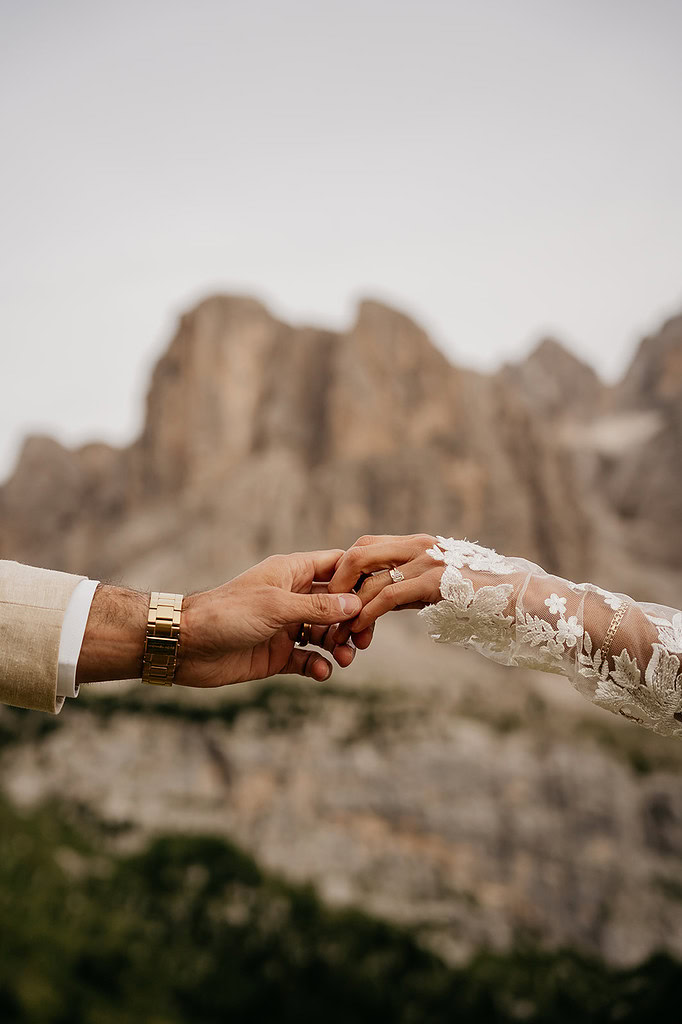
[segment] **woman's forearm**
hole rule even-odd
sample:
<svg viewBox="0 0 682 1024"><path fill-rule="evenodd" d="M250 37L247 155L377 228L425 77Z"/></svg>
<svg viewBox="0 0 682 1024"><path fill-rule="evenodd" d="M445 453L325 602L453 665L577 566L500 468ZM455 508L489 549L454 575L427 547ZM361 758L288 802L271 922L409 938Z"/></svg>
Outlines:
<svg viewBox="0 0 682 1024"><path fill-rule="evenodd" d="M433 639L468 646L501 663L527 666L565 675L584 696L603 707L664 734L682 735L682 612L662 606L643 605L622 594L615 594L590 583L575 583L546 573L542 568L523 559L501 557L489 549L441 537L432 555L446 562L440 585L442 600L424 610Z"/></svg>

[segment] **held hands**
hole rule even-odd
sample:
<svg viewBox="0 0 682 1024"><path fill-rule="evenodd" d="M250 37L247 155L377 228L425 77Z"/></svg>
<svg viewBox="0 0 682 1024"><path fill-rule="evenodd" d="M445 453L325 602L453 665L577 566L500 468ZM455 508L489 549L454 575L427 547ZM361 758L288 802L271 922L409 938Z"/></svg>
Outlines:
<svg viewBox="0 0 682 1024"><path fill-rule="evenodd" d="M349 549L272 556L219 588L187 598L183 607L184 639L175 682L189 686L212 687L289 672L324 681L332 674L330 661L314 650L296 648L295 643L302 621L313 624L310 641L313 646L329 652L342 668L352 664L356 647L363 650L370 645L376 620L387 611L403 608L420 608L440 600L440 580L445 566L435 561L426 551L437 543L434 536L422 534L407 536L363 536ZM398 569L402 579L394 583L389 570Z"/></svg>
<svg viewBox="0 0 682 1024"><path fill-rule="evenodd" d="M195 687L213 687L291 672L321 681L329 678L333 665L319 651L326 650L341 667L348 667L355 657L355 648L369 647L376 619L390 609L421 606L438 600L442 567L425 552L436 540L426 534L409 537L363 537L347 551L333 550L272 556L219 588L186 597L183 604L180 641L175 683ZM99 584L91 606L76 673L78 683L139 677L150 596L124 588ZM302 622L312 624L309 642L315 649L295 647ZM386 569L398 568L403 579L395 583Z"/></svg>
<svg viewBox="0 0 682 1024"><path fill-rule="evenodd" d="M440 583L445 564L434 560L428 552L436 543L436 538L426 533L406 536L362 536L341 556L329 585L329 593L339 593L356 588L364 606L357 617L339 626L335 636L335 643L345 645L351 636L356 647L363 649L369 646L376 620L388 611L409 608L421 608L440 600Z"/></svg>

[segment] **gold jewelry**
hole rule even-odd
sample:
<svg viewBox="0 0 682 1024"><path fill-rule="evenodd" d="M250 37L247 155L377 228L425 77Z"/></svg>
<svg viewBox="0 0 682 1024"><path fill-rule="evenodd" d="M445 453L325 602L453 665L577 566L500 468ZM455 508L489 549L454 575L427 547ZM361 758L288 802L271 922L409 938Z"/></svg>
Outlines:
<svg viewBox="0 0 682 1024"><path fill-rule="evenodd" d="M312 624L308 623L302 623L295 642L298 647L306 647L310 641L310 639L312 628Z"/></svg>
<svg viewBox="0 0 682 1024"><path fill-rule="evenodd" d="M152 592L150 602L145 643L142 674L142 683L171 686L175 673L180 635L180 625L183 595L160 592Z"/></svg>
<svg viewBox="0 0 682 1024"><path fill-rule="evenodd" d="M606 633L601 647L602 665L608 656L612 642L628 607L628 602L623 601L616 611L613 617Z"/></svg>

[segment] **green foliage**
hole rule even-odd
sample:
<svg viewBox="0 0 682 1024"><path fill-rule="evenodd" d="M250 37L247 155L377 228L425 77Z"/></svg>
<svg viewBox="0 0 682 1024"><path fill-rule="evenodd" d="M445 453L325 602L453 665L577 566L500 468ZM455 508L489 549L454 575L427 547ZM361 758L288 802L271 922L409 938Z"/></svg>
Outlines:
<svg viewBox="0 0 682 1024"><path fill-rule="evenodd" d="M23 815L0 802L0 1021L4 1024L204 1024L260 1022L347 1024L439 1024L443 1022L505 1024L520 1020L541 1024L634 1024L650 1017L660 1024L680 1020L676 1007L682 971L671 959L660 955L635 970L616 972L572 952L547 953L529 949L505 955L482 952L464 968L452 969L420 946L410 934L357 911L329 910L310 888L292 885L262 871L252 859L223 840L209 837L161 837L134 856L114 856L94 823L77 818L68 806Z"/></svg>

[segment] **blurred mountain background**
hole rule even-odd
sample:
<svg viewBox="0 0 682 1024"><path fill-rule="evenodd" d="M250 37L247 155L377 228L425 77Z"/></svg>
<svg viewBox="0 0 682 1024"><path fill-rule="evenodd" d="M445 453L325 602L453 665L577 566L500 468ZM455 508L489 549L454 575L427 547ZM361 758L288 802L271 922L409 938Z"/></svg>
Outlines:
<svg viewBox="0 0 682 1024"><path fill-rule="evenodd" d="M496 666L469 652L433 646L413 612L382 620L372 648L324 687L281 680L207 693L174 689L168 698L122 683L88 687L52 721L1 708L3 792L25 811L66 797L84 815L105 823L110 848L128 856L158 835L213 835L236 844L291 885L311 883L330 908L358 907L408 932L419 948L459 970L483 949L510 956L525 942L547 954L565 947L618 968L631 968L658 951L682 957L682 748L587 704L563 678ZM348 332L284 324L253 298L215 294L186 313L151 376L143 433L127 448L92 443L72 451L46 436L27 439L14 473L0 490L0 556L138 586L184 591L216 585L270 552L350 544L360 533L425 531L472 538L503 552L532 558L551 572L682 608L682 316L643 341L621 382L609 386L555 339L544 339L526 359L487 375L452 365L411 318L374 300L363 301Z"/></svg>
<svg viewBox="0 0 682 1024"><path fill-rule="evenodd" d="M149 589L191 590L216 585L270 552L350 543L366 532L426 531L464 536L575 579L682 608L682 298L680 289L682 5L666 1L581 3L358 0L236 2L30 0L0 6L0 380L0 555ZM682 752L679 742L657 737L582 700L561 677L503 668L465 651L433 645L414 612L382 620L371 648L323 687L286 678L207 693L116 683L89 686L55 718L0 706L0 1024L254 1024L260 1022L526 1024L677 1024L682 973Z"/></svg>

